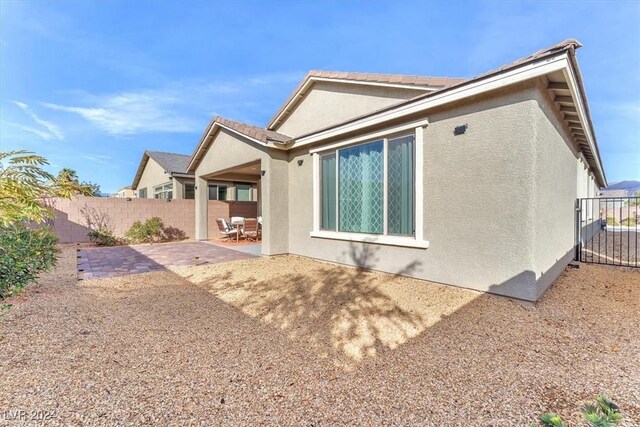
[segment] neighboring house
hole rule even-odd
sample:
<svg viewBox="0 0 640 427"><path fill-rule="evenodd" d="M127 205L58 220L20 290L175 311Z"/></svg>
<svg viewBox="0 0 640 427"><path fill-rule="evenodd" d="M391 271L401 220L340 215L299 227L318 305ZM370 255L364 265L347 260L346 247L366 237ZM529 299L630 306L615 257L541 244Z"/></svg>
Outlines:
<svg viewBox="0 0 640 427"><path fill-rule="evenodd" d="M194 199L194 175L186 172L186 167L189 162L189 156L180 154L155 151L145 151L142 157L133 182L132 187L136 192L138 198L186 199Z"/></svg>
<svg viewBox="0 0 640 427"><path fill-rule="evenodd" d="M259 186L258 203L264 219L262 254L269 255L288 253L415 277L535 301L573 258L575 247L575 202L578 197L595 196L598 188L607 184L597 146L586 97L575 54L580 43L569 40L468 80L409 76L330 72L310 72L264 129L216 117L207 127L185 171L196 179L196 238L207 239L208 182L240 177Z"/></svg>
<svg viewBox="0 0 640 427"><path fill-rule="evenodd" d="M183 199L194 199L195 189L194 174L185 172L192 156L180 154L155 151L145 151L143 155L134 179L132 187L136 192L138 198ZM258 191L253 181L244 181L241 176L235 176L235 181L217 180L209 182L206 191L209 200L250 201L257 201Z"/></svg>
<svg viewBox="0 0 640 427"><path fill-rule="evenodd" d="M111 196L113 197L120 198L132 198L136 197L136 193L132 188L131 186L126 186L119 190Z"/></svg>

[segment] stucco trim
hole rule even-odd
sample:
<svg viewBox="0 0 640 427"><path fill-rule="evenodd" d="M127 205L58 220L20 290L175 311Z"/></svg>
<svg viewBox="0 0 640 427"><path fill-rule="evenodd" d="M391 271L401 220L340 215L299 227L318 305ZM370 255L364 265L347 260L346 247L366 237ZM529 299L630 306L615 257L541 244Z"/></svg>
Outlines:
<svg viewBox="0 0 640 427"><path fill-rule="evenodd" d="M356 233L352 233L325 231L312 231L309 235L313 238L317 238L355 242L395 246L424 249L429 248L429 241L406 237L383 235L373 235Z"/></svg>
<svg viewBox="0 0 640 427"><path fill-rule="evenodd" d="M567 52L563 53L507 71L449 89L435 93L427 98L420 99L359 119L318 132L297 138L291 148L312 144L347 133L358 131L365 128L425 111L429 109L481 94L517 83L545 75L552 72L566 69L568 65Z"/></svg>
<svg viewBox="0 0 640 427"><path fill-rule="evenodd" d="M310 154L319 153L325 151L331 150L369 140L373 140L381 137L385 137L393 134L418 128L422 128L429 125L429 118L421 118L421 119L396 126L386 128L382 130L365 134L362 134L352 138L342 140L339 142L329 145L320 146L309 150Z"/></svg>

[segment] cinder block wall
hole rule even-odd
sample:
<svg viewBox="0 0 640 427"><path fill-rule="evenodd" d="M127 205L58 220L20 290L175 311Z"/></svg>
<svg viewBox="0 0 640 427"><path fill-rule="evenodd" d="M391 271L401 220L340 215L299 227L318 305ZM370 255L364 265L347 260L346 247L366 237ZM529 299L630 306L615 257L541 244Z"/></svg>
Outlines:
<svg viewBox="0 0 640 427"><path fill-rule="evenodd" d="M103 222L113 231L116 236L122 237L136 220L144 220L156 216L162 219L166 227L172 227L181 231L189 238L194 238L195 226L195 205L194 200L175 200L145 199L101 198L80 196L71 200L63 199L51 199L47 201L48 205L53 207L56 215L52 223L52 229L62 243L72 243L89 241L87 235L92 228L96 228L96 223ZM208 201L209 238L214 239L219 237L215 220L221 217L228 219L233 216L252 217L257 217L257 202L223 201Z"/></svg>

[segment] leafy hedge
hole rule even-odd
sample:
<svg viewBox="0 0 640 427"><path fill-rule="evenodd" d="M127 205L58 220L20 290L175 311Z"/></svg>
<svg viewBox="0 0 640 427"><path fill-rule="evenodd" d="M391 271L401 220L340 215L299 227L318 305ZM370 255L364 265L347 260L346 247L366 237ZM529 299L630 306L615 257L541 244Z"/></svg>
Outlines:
<svg viewBox="0 0 640 427"><path fill-rule="evenodd" d="M22 225L0 226L0 296L5 297L23 288L28 284L36 280L41 272L50 270L56 264L58 251L56 246L57 238L48 227L31 229Z"/></svg>
<svg viewBox="0 0 640 427"><path fill-rule="evenodd" d="M153 217L148 219L143 223L140 221L135 221L129 230L125 231L125 236L131 243L151 243L164 240L163 239L164 222L158 217Z"/></svg>

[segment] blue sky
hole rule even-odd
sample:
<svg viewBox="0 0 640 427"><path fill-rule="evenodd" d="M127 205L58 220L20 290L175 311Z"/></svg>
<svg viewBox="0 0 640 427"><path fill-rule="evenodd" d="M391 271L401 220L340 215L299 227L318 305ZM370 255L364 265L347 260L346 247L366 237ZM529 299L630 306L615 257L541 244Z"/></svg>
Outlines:
<svg viewBox="0 0 640 427"><path fill-rule="evenodd" d="M474 76L567 38L578 38L584 45L578 53L608 182L640 178L640 2L415 2L405 1L323 2L95 1L0 1L0 150L29 149L49 158L52 172L66 166L77 170L81 179L98 182L107 193L131 183L143 149L191 153L209 120L216 114L263 126L309 69L320 69L462 77Z"/></svg>

